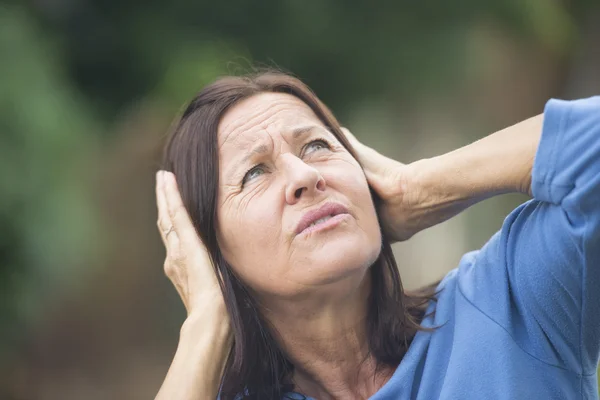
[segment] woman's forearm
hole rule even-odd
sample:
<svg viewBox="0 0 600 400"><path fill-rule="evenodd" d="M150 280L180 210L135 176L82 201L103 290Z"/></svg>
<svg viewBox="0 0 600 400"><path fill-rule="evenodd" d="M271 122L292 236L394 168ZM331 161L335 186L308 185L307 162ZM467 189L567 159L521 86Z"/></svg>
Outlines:
<svg viewBox="0 0 600 400"><path fill-rule="evenodd" d="M418 161L409 166L416 171L419 199L418 206L412 219L420 222L421 228L429 227L448 219L470 206L482 200L502 193L517 192L531 195L531 176L534 159L541 135L543 120L543 113L522 122L492 134L471 144L440 156Z"/></svg>
<svg viewBox="0 0 600 400"><path fill-rule="evenodd" d="M162 386L156 397L157 400L170 399L216 399L222 375L231 346L232 338L229 319L223 305L221 310L217 307L202 314L191 314L184 323L181 329L180 339L176 353Z"/></svg>

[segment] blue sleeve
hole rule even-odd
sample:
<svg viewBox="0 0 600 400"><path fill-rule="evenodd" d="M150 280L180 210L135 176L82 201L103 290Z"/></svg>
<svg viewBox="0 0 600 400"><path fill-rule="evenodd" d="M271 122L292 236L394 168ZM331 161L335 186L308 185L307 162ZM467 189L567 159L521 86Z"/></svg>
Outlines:
<svg viewBox="0 0 600 400"><path fill-rule="evenodd" d="M478 252L471 256L472 260L461 273L460 286L463 293L472 303L509 333L521 348L532 356L548 364L571 370L579 374L592 374L596 372L600 351L600 96L574 101L550 100L545 106L543 129L532 172L532 185L533 199L520 206L507 217L500 231Z"/></svg>

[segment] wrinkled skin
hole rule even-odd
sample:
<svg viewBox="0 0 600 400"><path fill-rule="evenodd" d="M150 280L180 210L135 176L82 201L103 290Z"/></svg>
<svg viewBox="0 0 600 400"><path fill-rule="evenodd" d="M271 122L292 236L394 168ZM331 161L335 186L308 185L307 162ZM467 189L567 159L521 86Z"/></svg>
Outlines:
<svg viewBox="0 0 600 400"><path fill-rule="evenodd" d="M376 213L365 176L359 164L328 130L308 106L294 96L278 93L263 93L244 100L233 107L223 116L218 129L220 168L218 202L218 236L221 249L238 276L262 299L279 298L292 299L330 290L348 281L361 282L368 268L378 256L381 246L381 235ZM296 226L307 211L315 209L328 202L341 203L350 213L333 228L316 232L296 234Z"/></svg>

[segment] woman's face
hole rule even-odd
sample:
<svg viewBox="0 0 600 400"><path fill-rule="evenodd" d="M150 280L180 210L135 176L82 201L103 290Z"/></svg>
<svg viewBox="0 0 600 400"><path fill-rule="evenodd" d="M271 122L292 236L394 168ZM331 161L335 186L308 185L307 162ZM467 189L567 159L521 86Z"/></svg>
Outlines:
<svg viewBox="0 0 600 400"><path fill-rule="evenodd" d="M263 93L239 102L225 114L219 124L218 133L220 172L218 197L219 245L225 257L240 278L257 294L289 297L304 295L352 277L362 276L379 254L381 246L381 234L376 214L364 173L357 162L305 103L292 95L277 93Z"/></svg>

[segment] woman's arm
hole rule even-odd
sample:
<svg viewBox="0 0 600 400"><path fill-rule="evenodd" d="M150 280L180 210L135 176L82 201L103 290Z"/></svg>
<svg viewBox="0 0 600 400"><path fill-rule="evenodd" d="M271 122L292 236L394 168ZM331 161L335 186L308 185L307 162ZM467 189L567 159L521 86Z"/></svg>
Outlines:
<svg viewBox="0 0 600 400"><path fill-rule="evenodd" d="M405 194L411 205L409 219L412 223L411 229L413 233L447 220L477 202L499 194L518 192L531 195L531 176L535 156L540 140L543 123L543 113L497 132L466 146L437 157L421 160L406 166L414 184L412 193Z"/></svg>
<svg viewBox="0 0 600 400"><path fill-rule="evenodd" d="M179 344L170 368L156 399L175 399L179 400L194 399L213 399L217 398L223 373L232 344L231 326L224 299L209 255L194 228L180 196L175 177L171 172L159 171L157 175L156 191L158 211L157 225L166 249L164 268L166 274L177 290L189 315L181 327Z"/></svg>
<svg viewBox="0 0 600 400"><path fill-rule="evenodd" d="M392 241L402 241L408 239L418 232L451 218L475 203L498 194L513 192L531 193L531 175L533 163L542 132L543 113L490 135L473 143L443 155L419 161L406 165L386 157L358 141L348 130L343 129L356 152L369 183L383 200L381 208L383 229Z"/></svg>
<svg viewBox="0 0 600 400"><path fill-rule="evenodd" d="M496 194L516 191L531 194L534 200L525 202L507 216L500 230L478 251L469 254L459 268L458 276L462 295L481 312L505 329L517 344L543 363L569 370L580 376L595 374L600 355L600 215L600 96L571 101L551 100L546 104L543 114L486 137L477 142L441 156L416 162L406 166L384 157L365 146L356 146L370 184L384 200L381 209L385 214L382 220L406 238L422 229L447 219L474 203Z"/></svg>
<svg viewBox="0 0 600 400"><path fill-rule="evenodd" d="M529 185L533 199L518 206L505 218L501 228L476 252L471 253L462 260L457 273L461 294L481 312L504 328L519 347L543 363L568 370L579 376L595 375L600 356L600 101L600 96L571 101L549 100L544 109L542 133L538 141L533 131L525 128L522 132L507 130L503 140L480 147L479 151L488 157L488 161L468 152L462 155L481 169L495 168L499 171L466 172L465 184L455 178L461 174L455 171L445 177L454 176L453 182L437 182L445 192L486 195L495 191L519 190L525 192ZM518 166L526 160L526 143L532 145L537 142L533 165ZM461 166L460 152L456 152L453 162ZM498 161L503 153L507 156L505 165ZM485 188L486 179L493 187ZM531 173L523 174L531 166ZM519 182L517 189L510 186ZM501 136L496 134L486 140Z"/></svg>
<svg viewBox="0 0 600 400"><path fill-rule="evenodd" d="M193 314L188 317L181 328L179 344L176 353L165 380L156 398L157 400L186 399L217 399L221 378L231 344L231 336L229 320L224 306L218 299L207 299L207 304L216 304L203 313Z"/></svg>

